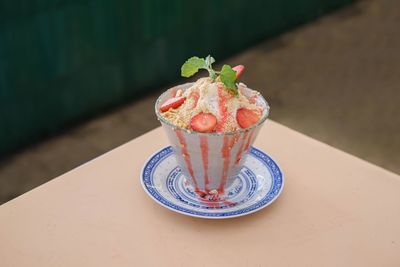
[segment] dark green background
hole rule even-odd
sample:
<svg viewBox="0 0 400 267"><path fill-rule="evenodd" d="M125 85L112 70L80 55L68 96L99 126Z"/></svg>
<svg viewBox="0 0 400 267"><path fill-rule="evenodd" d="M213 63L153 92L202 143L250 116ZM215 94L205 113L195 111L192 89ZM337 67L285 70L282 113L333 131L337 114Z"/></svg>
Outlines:
<svg viewBox="0 0 400 267"><path fill-rule="evenodd" d="M351 0L264 0L250 1L228 0L224 1L212 0L203 1L171 0L130 1L126 0L0 0L0 156L53 133L78 120L94 114L100 110L133 98L152 88L162 86L179 78L179 68L185 59L193 55L205 56L210 53L220 60L262 40L320 15Z"/></svg>

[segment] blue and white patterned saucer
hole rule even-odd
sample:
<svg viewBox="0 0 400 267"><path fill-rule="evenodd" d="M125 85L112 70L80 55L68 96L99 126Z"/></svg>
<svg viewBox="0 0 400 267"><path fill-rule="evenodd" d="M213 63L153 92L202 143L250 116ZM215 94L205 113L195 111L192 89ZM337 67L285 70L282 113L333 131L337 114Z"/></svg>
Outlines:
<svg viewBox="0 0 400 267"><path fill-rule="evenodd" d="M194 191L193 187L189 185L178 166L174 156L172 147L168 146L157 152L146 161L141 174L141 183L146 193L159 204L173 211L190 216L213 219L222 219L243 216L257 211L271 204L280 194L284 185L284 181L283 174L277 164L267 155L263 152L253 147L250 148L249 154L245 161L242 169L231 186L225 189L225 195L223 199L219 201L209 201L199 197Z"/></svg>

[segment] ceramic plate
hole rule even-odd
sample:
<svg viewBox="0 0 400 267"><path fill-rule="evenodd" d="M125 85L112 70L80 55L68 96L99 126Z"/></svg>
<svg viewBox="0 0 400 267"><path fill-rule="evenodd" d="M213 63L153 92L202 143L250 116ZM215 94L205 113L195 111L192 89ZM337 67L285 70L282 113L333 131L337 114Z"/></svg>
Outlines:
<svg viewBox="0 0 400 267"><path fill-rule="evenodd" d="M189 216L213 219L222 219L243 216L257 211L271 204L280 194L284 185L284 179L283 174L277 163L266 154L257 148L251 147L249 154L244 163L243 167L230 187L225 189L225 195L217 200L207 200L198 196L194 191L193 187L188 183L176 161L174 156L172 147L168 146L157 152L146 161L141 174L141 183L146 193L155 201L165 207L173 211Z"/></svg>

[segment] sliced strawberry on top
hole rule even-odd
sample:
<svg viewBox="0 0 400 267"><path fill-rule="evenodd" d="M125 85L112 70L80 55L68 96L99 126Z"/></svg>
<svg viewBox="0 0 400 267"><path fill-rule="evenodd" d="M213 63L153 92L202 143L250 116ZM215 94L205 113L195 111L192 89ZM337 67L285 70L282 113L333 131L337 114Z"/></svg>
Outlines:
<svg viewBox="0 0 400 267"><path fill-rule="evenodd" d="M190 122L191 128L196 131L198 132L207 133L213 132L217 123L217 119L216 118L213 114L209 113L200 113L192 117L192 118Z"/></svg>
<svg viewBox="0 0 400 267"><path fill-rule="evenodd" d="M258 122L260 118L260 116L256 111L245 108L241 108L237 110L236 119L238 123L241 128L246 128L250 127Z"/></svg>
<svg viewBox="0 0 400 267"><path fill-rule="evenodd" d="M244 65L238 65L232 68L236 73L236 76L238 80L242 74L243 73L245 69Z"/></svg>
<svg viewBox="0 0 400 267"><path fill-rule="evenodd" d="M164 103L160 106L161 113L162 112L168 111L171 108L177 108L181 105L183 104L186 99L186 97L185 97L179 96L181 97L174 97L169 99Z"/></svg>

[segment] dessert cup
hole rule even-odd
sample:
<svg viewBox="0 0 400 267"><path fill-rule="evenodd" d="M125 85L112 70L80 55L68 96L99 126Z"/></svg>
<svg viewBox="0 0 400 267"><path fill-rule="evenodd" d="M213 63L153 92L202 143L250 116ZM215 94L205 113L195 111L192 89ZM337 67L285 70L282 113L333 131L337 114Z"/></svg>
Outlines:
<svg viewBox="0 0 400 267"><path fill-rule="evenodd" d="M240 170L250 148L257 136L259 131L269 115L269 106L265 99L260 95L255 99L257 105L263 107L263 112L261 117L255 125L245 129L240 129L234 132L218 133L201 133L178 127L172 124L162 116L160 109L160 105L170 98L175 96L176 91L180 89L184 91L192 86L193 82L181 85L166 90L157 100L155 106L155 112L164 129L173 148L176 159L181 169L183 174L191 184L193 188L200 196L211 195L221 195L233 182L236 176ZM245 89L242 93L250 95L250 89Z"/></svg>

